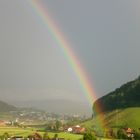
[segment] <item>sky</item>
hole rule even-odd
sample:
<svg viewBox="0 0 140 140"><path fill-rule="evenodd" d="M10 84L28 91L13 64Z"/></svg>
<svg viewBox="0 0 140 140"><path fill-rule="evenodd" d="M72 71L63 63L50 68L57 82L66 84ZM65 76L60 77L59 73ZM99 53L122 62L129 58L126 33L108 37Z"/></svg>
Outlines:
<svg viewBox="0 0 140 140"><path fill-rule="evenodd" d="M90 79L90 82L96 92L97 99L98 98L114 90L123 84L136 78L140 75L140 38L140 0L131 1L133 0L119 0L115 1L111 0L71 0L67 1L63 0L59 0L55 1L51 0L40 0L44 7L48 12L49 15L61 32L76 55L83 68L85 69L87 77ZM28 100L37 100L60 99L84 101L88 103L88 101L81 88L79 81L75 75L73 70L63 54L60 48L56 46L54 48L55 39L51 37L48 28L33 8L29 1L30 0L1 0L0 3L0 99L5 101Z"/></svg>

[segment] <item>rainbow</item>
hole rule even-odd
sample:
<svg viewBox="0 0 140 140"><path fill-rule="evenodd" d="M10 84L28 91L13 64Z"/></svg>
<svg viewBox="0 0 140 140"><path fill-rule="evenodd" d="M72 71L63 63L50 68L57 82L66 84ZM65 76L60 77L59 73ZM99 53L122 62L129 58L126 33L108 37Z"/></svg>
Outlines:
<svg viewBox="0 0 140 140"><path fill-rule="evenodd" d="M33 8L35 12L41 19L45 24L51 35L51 36L56 43L58 47L62 50L63 54L67 60L67 61L71 67L79 81L83 92L87 98L91 106L93 105L93 103L97 98L94 90L92 85L91 85L90 81L87 77L86 73L80 63L74 52L70 46L70 45L62 33L54 22L52 18L50 17L48 13L49 13L45 7L43 7L43 6L39 0L29 0L30 3L32 8ZM101 112L101 107L99 104L96 108L96 113ZM103 124L103 115L100 119L101 124Z"/></svg>

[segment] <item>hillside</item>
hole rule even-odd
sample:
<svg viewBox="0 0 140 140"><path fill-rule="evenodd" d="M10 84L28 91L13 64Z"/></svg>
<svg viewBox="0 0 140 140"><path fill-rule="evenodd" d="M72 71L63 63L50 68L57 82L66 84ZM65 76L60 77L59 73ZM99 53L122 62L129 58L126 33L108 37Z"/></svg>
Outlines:
<svg viewBox="0 0 140 140"><path fill-rule="evenodd" d="M139 128L140 126L140 118L139 120L140 112L140 77L138 77L138 78L121 86L121 87L110 93L96 100L93 106L93 112L98 104L99 105L102 106L103 110L102 109L104 116L104 125L107 127L117 128L124 127ZM91 129L95 129L98 124L100 116L100 114L93 116L93 119L87 121L82 123L81 125L85 126L87 128Z"/></svg>
<svg viewBox="0 0 140 140"><path fill-rule="evenodd" d="M0 101L0 112L5 112L12 111L16 110L16 107L13 106L6 103L2 101Z"/></svg>
<svg viewBox="0 0 140 140"><path fill-rule="evenodd" d="M91 108L86 102L69 100L61 99L47 99L43 100L37 100L23 101L19 101L9 102L15 106L29 108L35 108L40 110L44 110L48 112L53 112L57 114L75 114L84 115L86 114L87 116L91 116L92 112L92 109Z"/></svg>
<svg viewBox="0 0 140 140"><path fill-rule="evenodd" d="M105 113L104 118L105 116L104 120L105 124L106 127L117 128L126 127L135 128L139 128L140 126L140 118L139 120L140 112L140 107L134 107L130 108L123 109L117 110L115 110L111 112ZM81 125L89 129L95 129L98 121L99 119L99 115L96 116L92 119L82 123Z"/></svg>
<svg viewBox="0 0 140 140"><path fill-rule="evenodd" d="M100 104L103 108L103 112L107 112L112 111L118 109L124 109L130 107L140 107L140 78L139 76L136 80L129 82L123 85L119 88L112 92L102 97L95 101L94 105L93 106L93 111L96 107L96 106Z"/></svg>

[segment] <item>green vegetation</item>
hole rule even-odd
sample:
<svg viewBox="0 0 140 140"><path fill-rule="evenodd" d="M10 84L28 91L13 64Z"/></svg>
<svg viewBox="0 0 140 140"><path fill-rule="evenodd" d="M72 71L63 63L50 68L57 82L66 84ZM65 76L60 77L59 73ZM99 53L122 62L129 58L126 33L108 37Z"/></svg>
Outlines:
<svg viewBox="0 0 140 140"><path fill-rule="evenodd" d="M17 135L21 136L26 137L29 135L30 135L36 132L36 129L32 128L28 128L24 129L15 127L0 127L0 136L1 136L8 133L8 135L13 136L13 135ZM58 137L72 140L77 140L82 139L83 136L81 135L72 134L63 132L58 133L48 132L49 133L43 132L37 132L39 133L43 136L41 137L48 137L52 138L58 136Z"/></svg>
<svg viewBox="0 0 140 140"><path fill-rule="evenodd" d="M7 133L11 136L14 135L18 135L27 136L35 131L33 128L29 128L25 129L14 127L0 127L0 135L4 135L2 134Z"/></svg>
<svg viewBox="0 0 140 140"><path fill-rule="evenodd" d="M111 112L105 113L104 117L105 126L111 128L124 128L128 127L133 128L135 129L140 128L140 118L139 120L140 112L140 107L134 107L130 108L123 109L117 110L115 110ZM92 119L82 123L81 125L87 128L88 129L92 130L96 128L98 123L97 123L99 120L99 116L96 116Z"/></svg>
<svg viewBox="0 0 140 140"><path fill-rule="evenodd" d="M136 139L137 140L139 140L140 138L140 129L139 131L140 125L140 118L139 120L140 112L140 106L138 109L138 107L136 108L129 108L121 110L116 110L105 114L105 122L106 130L104 127L104 130L99 127L97 122L99 118L99 116L96 116L92 119L82 123L81 125L89 130L91 131L89 132L95 132L96 135L99 136L106 138L128 138L126 134L123 129L124 128L132 128L133 131L134 129L134 135Z"/></svg>
<svg viewBox="0 0 140 140"><path fill-rule="evenodd" d="M51 138L63 138L71 140L78 140L82 139L87 140L97 140L96 136L100 137L109 138L119 138L126 139L128 138L128 134L125 129L121 129L124 128L132 128L134 135L136 139L140 139L140 130L137 128L140 128L140 118L139 120L140 112L140 76L139 78L124 85L112 92L105 96L104 96L96 101L93 106L93 111L100 103L100 106L104 107L103 110L102 115L105 117L102 117L100 113L98 114L93 114L93 118L81 123L77 120L68 121L67 124L68 126L76 124L80 124L81 126L86 128L87 132L83 135L79 135L63 132L62 133L61 127L62 129L62 124L58 119L54 122L49 123L46 125L42 125L42 130L40 126L32 128L26 126L26 128L10 127L0 127L0 137L6 138L13 135L17 135L21 136L26 137L36 132L40 134L44 139ZM0 118L6 118L7 115L10 119L12 117L5 112L0 114ZM100 119L103 118L104 126L103 128L100 124ZM2 104L7 106L7 104L2 102ZM46 131L50 131L50 130L54 132L44 132ZM5 111L7 111L6 106L4 110ZM0 108L1 106L1 101L0 103ZM15 108L14 106L13 109Z"/></svg>
<svg viewBox="0 0 140 140"><path fill-rule="evenodd" d="M85 133L83 137L83 140L96 140L96 138L94 134L90 132L86 133Z"/></svg>
<svg viewBox="0 0 140 140"><path fill-rule="evenodd" d="M93 131L99 136L102 136L106 138L128 138L128 137L124 129L122 128L132 128L134 132L134 135L136 139L140 139L140 130L137 128L140 128L140 118L139 120L140 112L140 77L135 80L127 83L122 86L114 91L100 98L94 103L93 107L93 111L95 111L97 105L98 106L102 106L103 108L102 112L98 112L100 114L95 114L94 112L93 119L91 119L80 124L84 127L88 130ZM100 125L100 122L101 114L105 117L101 117L105 120L103 120L104 124L104 131Z"/></svg>
<svg viewBox="0 0 140 140"><path fill-rule="evenodd" d="M103 109L104 110L101 110L104 116L104 120L105 124L103 124L107 127L114 128L128 127L135 128L139 128L140 126L140 118L139 120L140 112L140 77L137 78L137 79L127 83L123 85L119 88L112 92L100 98L96 101L95 102L93 106L93 111L95 111L96 107L100 105ZM99 113L98 115L93 115L94 119L89 121L89 122L84 123L85 126L93 129L96 125L100 117Z"/></svg>
<svg viewBox="0 0 140 140"><path fill-rule="evenodd" d="M140 107L140 77L135 80L127 83L122 86L114 91L108 94L107 95L100 98L96 101L95 102L93 106L93 112L96 108L96 106L100 106L99 105L103 107L103 112L107 112L112 111L118 109L124 109L130 107Z"/></svg>
<svg viewBox="0 0 140 140"><path fill-rule="evenodd" d="M116 110L112 112L107 114L106 116L107 116L105 121L107 126L119 128L120 127L126 127L135 128L139 128L140 126L140 118L139 120L140 112L140 107L137 107L133 108L128 108L120 110Z"/></svg>

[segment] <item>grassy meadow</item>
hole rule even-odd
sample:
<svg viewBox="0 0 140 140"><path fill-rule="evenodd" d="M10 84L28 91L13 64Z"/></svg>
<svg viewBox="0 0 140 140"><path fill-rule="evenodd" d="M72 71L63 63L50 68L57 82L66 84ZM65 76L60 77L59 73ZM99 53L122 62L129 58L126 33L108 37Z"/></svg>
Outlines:
<svg viewBox="0 0 140 140"><path fill-rule="evenodd" d="M26 129L14 127L0 127L0 136L1 136L6 132L11 136L16 135L26 137L31 134L35 133L37 131L33 128L26 128ZM58 134L58 137L72 140L78 140L84 136L80 135L72 134L64 132L61 132L56 134ZM49 137L53 138L52 137L57 133L49 132L48 132ZM43 137L44 132L37 132L40 133Z"/></svg>
<svg viewBox="0 0 140 140"><path fill-rule="evenodd" d="M134 129L138 129L140 126L140 118L139 120L140 112L140 107L131 107L133 108L128 108L120 110L116 110L105 114L105 125L110 128L110 127L113 128L120 128L129 127ZM92 130L95 126L96 128L96 122L100 121L99 120L98 116L90 120L86 121L80 124L83 126L87 128Z"/></svg>

